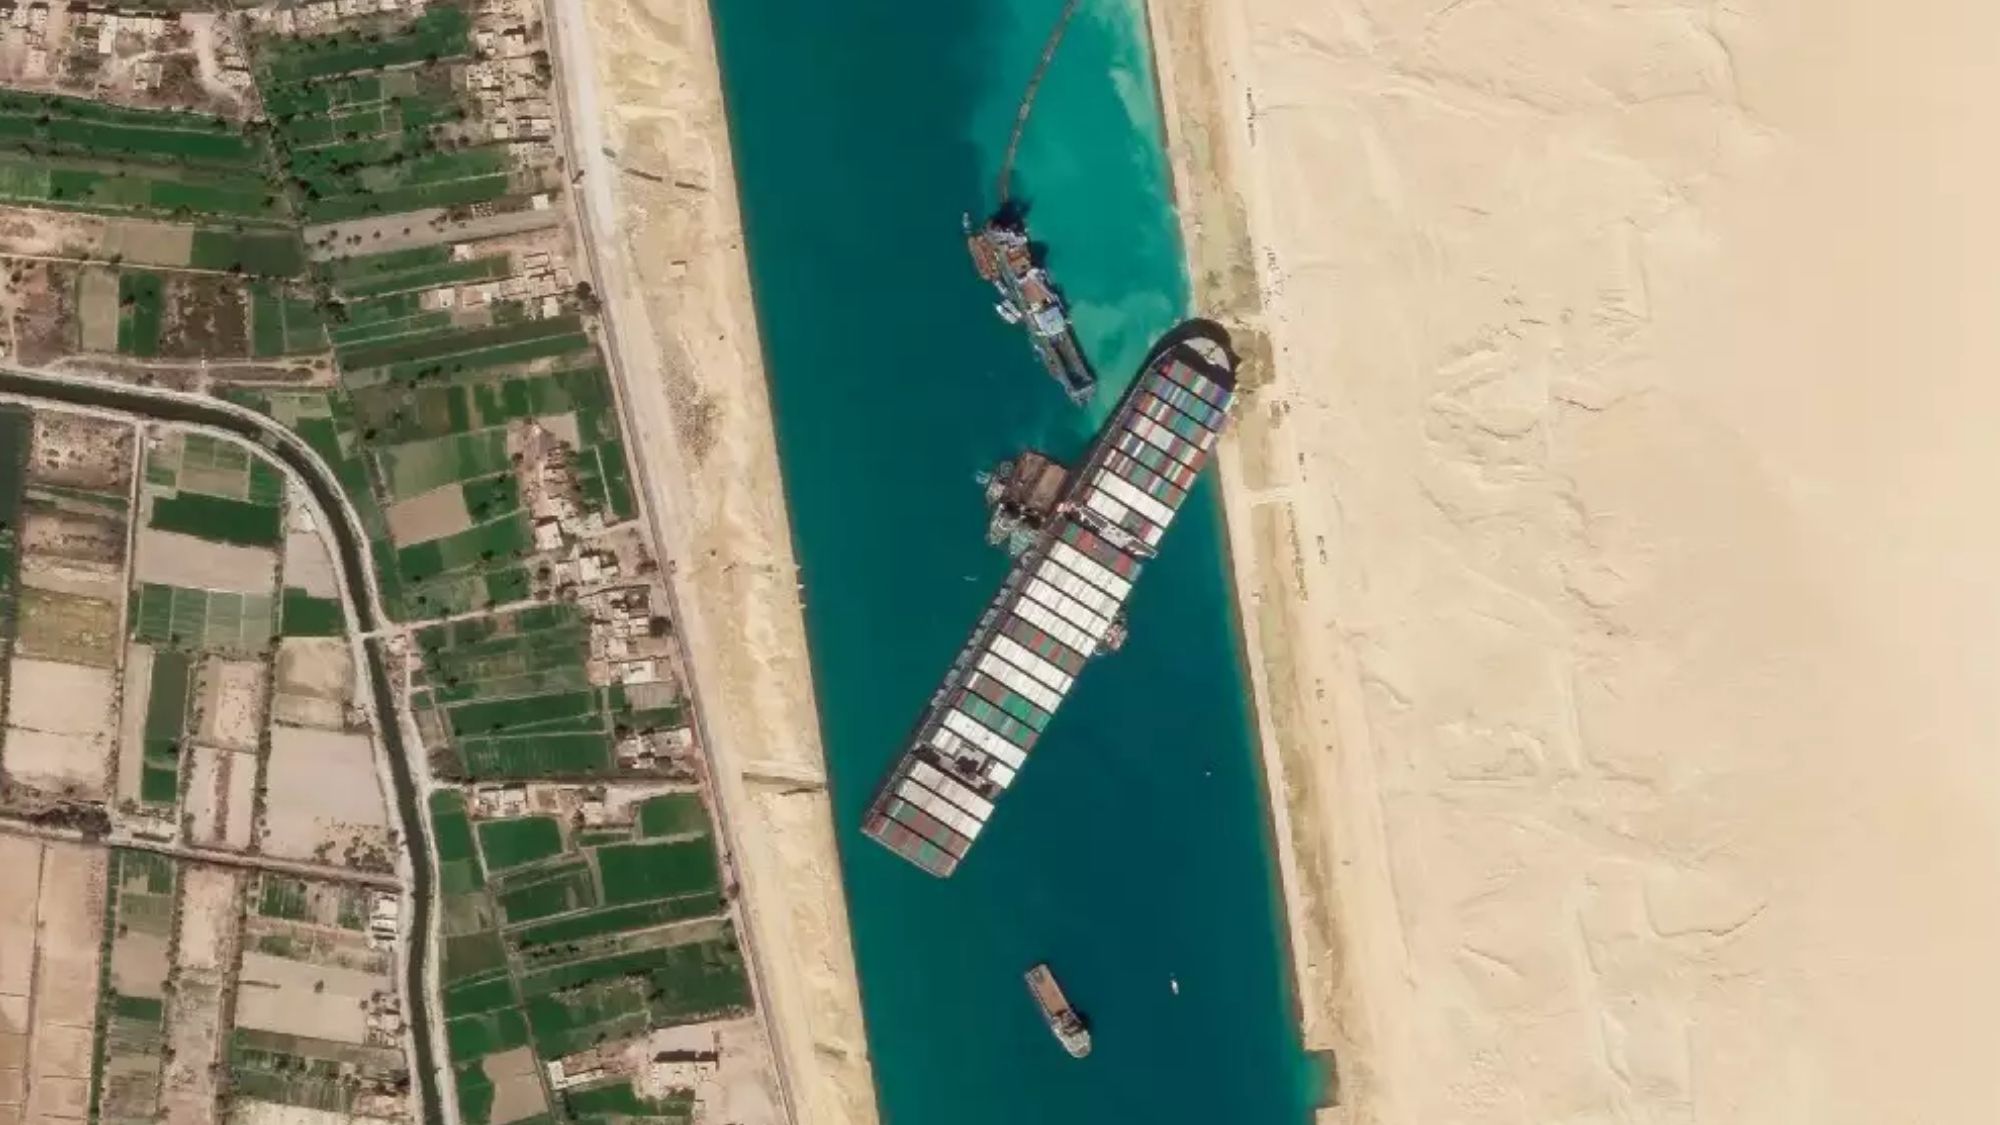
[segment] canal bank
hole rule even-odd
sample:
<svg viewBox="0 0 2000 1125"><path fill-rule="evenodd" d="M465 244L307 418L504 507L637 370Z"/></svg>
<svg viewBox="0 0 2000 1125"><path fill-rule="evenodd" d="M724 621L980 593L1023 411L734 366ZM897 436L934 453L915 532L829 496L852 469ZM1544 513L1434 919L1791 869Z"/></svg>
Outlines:
<svg viewBox="0 0 2000 1125"><path fill-rule="evenodd" d="M957 237L959 213L988 206L1016 105L1061 5L1055 0L933 8L869 1L832 10L792 0L717 0L714 7L759 314L771 384L883 1117L899 1123L1302 1121L1311 1086L1289 1009L1261 794L1212 485L1200 485L1131 604L1131 645L1089 669L970 862L949 883L928 879L857 836L859 812L1006 563L985 545L975 473L1028 444L1073 456L1115 400L1153 337L1185 312L1187 300L1140 12L1131 2L1087 0L1046 79L1019 156L1015 185L1105 384L1091 411L1068 408L1016 332L996 319ZM1049 960L1095 1026L1097 1049L1079 1064L1053 1043L1021 988L1022 969Z"/></svg>

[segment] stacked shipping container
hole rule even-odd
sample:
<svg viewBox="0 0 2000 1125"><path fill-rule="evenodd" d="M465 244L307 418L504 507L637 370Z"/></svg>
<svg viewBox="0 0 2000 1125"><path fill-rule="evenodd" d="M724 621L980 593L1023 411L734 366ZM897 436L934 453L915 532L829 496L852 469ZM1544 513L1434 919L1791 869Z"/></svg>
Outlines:
<svg viewBox="0 0 2000 1125"><path fill-rule="evenodd" d="M1091 449L1043 538L1019 560L957 659L909 745L868 811L864 832L938 877L950 875L989 820L998 795L1009 786L1088 659L1116 642L1123 606L1145 560L1151 557L1215 444L1233 397L1234 378L1218 345L1213 359L1188 342L1166 346L1148 365Z"/></svg>

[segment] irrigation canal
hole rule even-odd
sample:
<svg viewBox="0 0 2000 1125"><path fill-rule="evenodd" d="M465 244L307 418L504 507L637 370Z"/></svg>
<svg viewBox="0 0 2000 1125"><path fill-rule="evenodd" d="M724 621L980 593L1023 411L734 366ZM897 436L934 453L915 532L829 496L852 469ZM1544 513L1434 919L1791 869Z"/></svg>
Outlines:
<svg viewBox="0 0 2000 1125"><path fill-rule="evenodd" d="M277 423L242 407L199 401L184 395L132 387L71 381L0 368L0 392L58 403L123 412L159 421L201 425L230 432L254 443L296 470L327 515L338 549L339 563L362 633L374 634L382 618L365 567L364 540L330 471L301 439ZM402 826L401 838L412 870L412 914L407 966L408 1021L413 1039L420 1108L425 1125L444 1125L427 1006L426 969L431 947L432 870L429 861L430 847L400 725L395 719L379 637L364 640L367 669L377 706L377 728L386 752Z"/></svg>

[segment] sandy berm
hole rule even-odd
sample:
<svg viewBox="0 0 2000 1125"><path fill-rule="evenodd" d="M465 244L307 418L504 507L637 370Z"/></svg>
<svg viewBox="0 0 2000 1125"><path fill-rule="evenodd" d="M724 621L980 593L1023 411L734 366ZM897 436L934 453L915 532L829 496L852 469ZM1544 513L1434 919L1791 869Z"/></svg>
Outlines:
<svg viewBox="0 0 2000 1125"><path fill-rule="evenodd" d="M1740 5L1154 0L1178 182L1201 303L1235 322L1263 369L1223 460L1232 542L1274 787L1307 1039L1339 1052L1342 1106L1327 1118L1360 1123L2000 1121L2000 691L2000 536L1992 485L2000 476L2000 180L1991 109L2000 102L2000 7L1968 0L1885 5L1774 0Z"/></svg>
<svg viewBox="0 0 2000 1125"><path fill-rule="evenodd" d="M592 259L604 293L640 474L674 578L679 632L687 649L717 775L715 782L772 1044L799 1125L873 1125L876 1107L812 690L804 628L743 241L712 31L705 0L555 0L574 147L584 167L578 188L596 244Z"/></svg>

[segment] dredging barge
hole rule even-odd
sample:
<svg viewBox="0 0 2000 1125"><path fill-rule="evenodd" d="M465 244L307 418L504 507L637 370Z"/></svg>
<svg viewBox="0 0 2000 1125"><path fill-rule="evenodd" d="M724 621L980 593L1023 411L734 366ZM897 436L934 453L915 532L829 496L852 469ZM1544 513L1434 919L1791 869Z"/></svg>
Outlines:
<svg viewBox="0 0 2000 1125"><path fill-rule="evenodd" d="M995 598L985 610L864 817L863 832L930 874L947 878L965 857L1089 658L1123 643L1125 600L1208 459L1234 399L1236 359L1224 331L1199 320L1177 328L1159 344L1076 470L1064 476L1053 500L1036 489L1012 491L1013 510L995 509L996 538L1025 543Z"/></svg>
<svg viewBox="0 0 2000 1125"><path fill-rule="evenodd" d="M1092 1046L1090 1033L1081 1015L1071 1006L1048 965L1044 963L1036 965L1026 973L1026 983L1031 994L1051 1032L1072 1057L1081 1059L1089 1054Z"/></svg>
<svg viewBox="0 0 2000 1125"><path fill-rule="evenodd" d="M1040 262L1019 212L1005 207L976 228L969 214L963 218L969 252L980 276L993 285L1000 298L994 309L1003 320L1023 327L1037 357L1077 406L1089 402L1097 381L1075 337L1064 300Z"/></svg>

